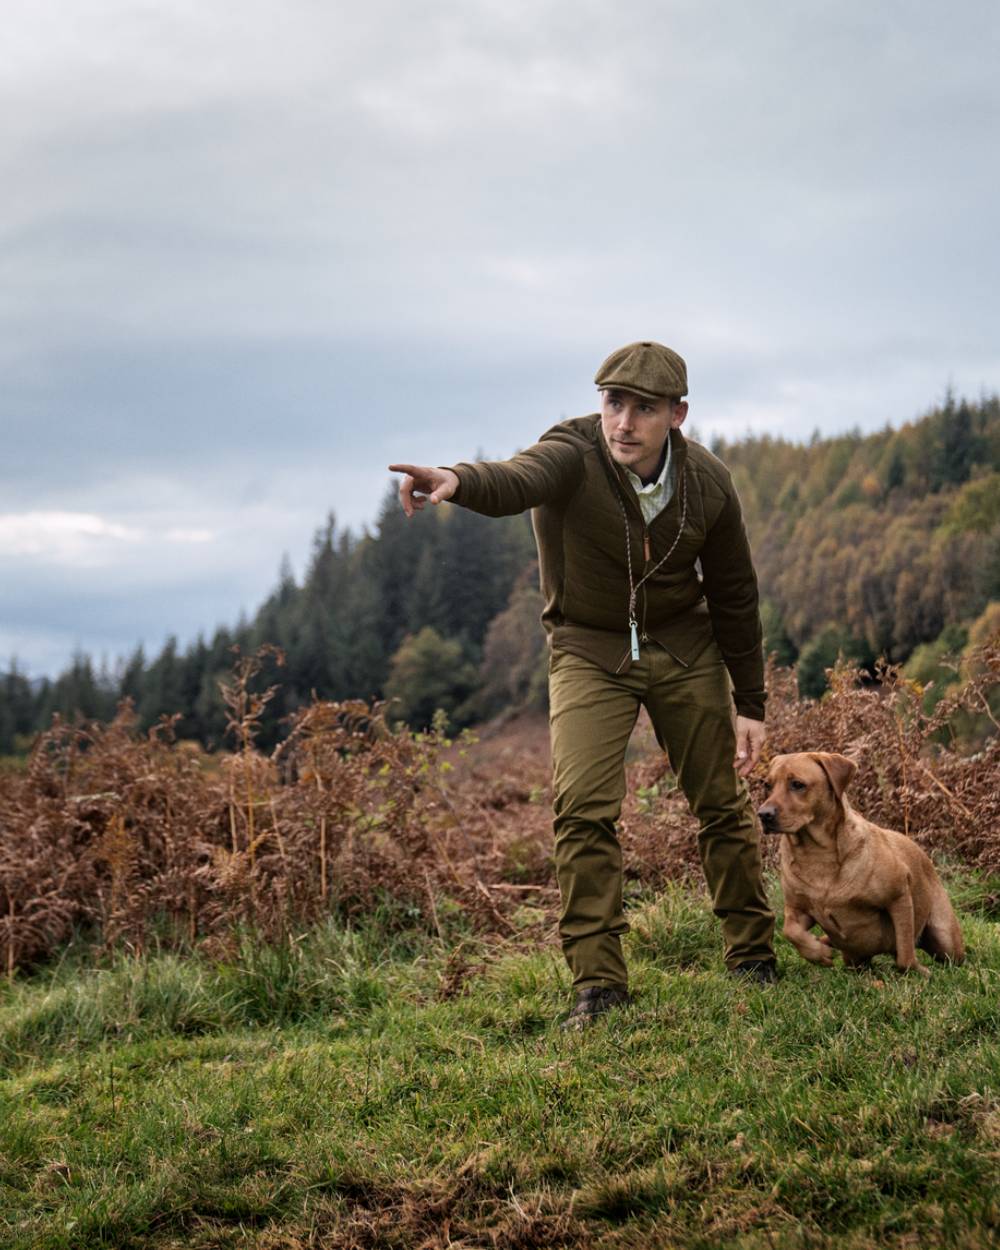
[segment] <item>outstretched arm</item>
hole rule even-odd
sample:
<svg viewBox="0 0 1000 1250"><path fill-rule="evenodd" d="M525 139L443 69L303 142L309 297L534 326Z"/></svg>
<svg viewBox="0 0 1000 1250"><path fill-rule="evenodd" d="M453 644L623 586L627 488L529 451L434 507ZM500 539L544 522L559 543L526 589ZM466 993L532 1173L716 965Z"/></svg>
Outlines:
<svg viewBox="0 0 1000 1250"><path fill-rule="evenodd" d="M534 507L568 497L578 485L583 475L582 445L586 445L579 432L566 428L572 423L565 423L547 432L538 443L504 461L485 461L456 464L453 469L397 464L389 466L391 471L403 472L406 476L400 488L400 499L408 517L422 507L427 499L434 504L448 499L482 515L493 516L513 515Z"/></svg>
<svg viewBox="0 0 1000 1250"><path fill-rule="evenodd" d="M402 472L404 476L399 488L399 494L402 506L407 517L412 517L414 512L423 509L428 498L433 505L451 498L458 488L459 480L453 470L405 464L388 465L390 472Z"/></svg>

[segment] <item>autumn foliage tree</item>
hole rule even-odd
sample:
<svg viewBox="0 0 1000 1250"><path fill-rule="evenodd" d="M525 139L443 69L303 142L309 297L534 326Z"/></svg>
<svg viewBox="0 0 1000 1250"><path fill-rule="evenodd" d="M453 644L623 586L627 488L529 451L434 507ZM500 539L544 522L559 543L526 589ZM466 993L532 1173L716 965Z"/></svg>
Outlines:
<svg viewBox="0 0 1000 1250"><path fill-rule="evenodd" d="M538 621L540 609L530 526L526 517L484 518L459 507L432 508L408 523L390 486L372 531L358 535L339 529L331 516L319 530L301 582L285 563L274 590L253 618L224 627L182 649L174 639L148 659L140 649L109 671L79 654L57 680L31 684L16 665L0 677L0 755L22 749L27 737L50 724L53 713L108 719L123 695L134 700L143 729L179 711L178 734L218 745L226 724L217 686L235 643L249 651L273 643L288 659L259 729L262 744L276 745L292 717L312 700L382 697L404 657L409 665L415 638L430 627L438 656L459 654L458 669L471 665L478 673L467 691L462 683L442 697L459 720L544 700L544 641ZM820 693L827 668L839 653L871 670L877 657L927 666L933 648L935 682L950 680L938 663L1000 597L1000 400L995 396L973 403L950 395L920 420L862 435L858 430L801 443L765 435L712 442L712 449L730 466L742 500L760 581L766 644L785 664L799 660L805 691ZM442 684L427 668L427 685ZM273 665L262 678L278 682Z"/></svg>

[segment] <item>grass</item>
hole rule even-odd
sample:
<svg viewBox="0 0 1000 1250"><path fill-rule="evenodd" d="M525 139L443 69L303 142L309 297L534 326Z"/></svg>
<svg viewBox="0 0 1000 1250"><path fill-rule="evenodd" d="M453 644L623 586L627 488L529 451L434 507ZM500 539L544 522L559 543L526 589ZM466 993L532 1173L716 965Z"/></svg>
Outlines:
<svg viewBox="0 0 1000 1250"><path fill-rule="evenodd" d="M1000 942L994 920L996 884L951 872L971 957L961 969L935 969L929 983L899 976L887 960L869 975L813 968L780 943L781 985L761 992L732 983L720 970L717 926L703 898L675 887L637 911L628 945L638 1003L582 1035L563 1034L554 1023L568 1005L567 976L554 950L447 949L434 937L323 929L275 951L247 941L229 964L162 956L86 970L68 964L0 989L0 1245L19 1250L88 1250L92 1247L508 1247L890 1247L995 1245L1000 1239L1000 994Z"/></svg>

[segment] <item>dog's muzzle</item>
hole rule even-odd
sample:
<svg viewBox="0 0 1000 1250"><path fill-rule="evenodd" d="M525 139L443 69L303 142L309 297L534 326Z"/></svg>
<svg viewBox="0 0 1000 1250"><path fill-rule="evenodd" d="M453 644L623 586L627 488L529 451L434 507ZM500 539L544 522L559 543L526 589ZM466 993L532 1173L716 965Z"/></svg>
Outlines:
<svg viewBox="0 0 1000 1250"><path fill-rule="evenodd" d="M778 815L775 808L768 805L764 805L758 809L757 814L761 824L763 832L768 833L779 833L778 824Z"/></svg>

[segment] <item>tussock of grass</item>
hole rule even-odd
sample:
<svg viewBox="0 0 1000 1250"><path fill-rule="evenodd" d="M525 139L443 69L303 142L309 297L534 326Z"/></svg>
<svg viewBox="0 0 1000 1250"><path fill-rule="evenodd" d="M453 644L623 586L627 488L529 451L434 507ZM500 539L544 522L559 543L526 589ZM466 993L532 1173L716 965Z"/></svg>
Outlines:
<svg viewBox="0 0 1000 1250"><path fill-rule="evenodd" d="M363 1015L385 1001L396 982L415 991L421 986L420 963L412 961L412 948L403 937L388 938L373 927L345 931L331 924L279 945L266 945L245 933L232 960L216 963L169 954L138 960L116 954L105 968L81 973L73 968L58 971L45 986L43 977L8 988L0 1003L0 1072L58 1048L88 1049L105 1041L137 1042L163 1036L182 1037L216 1033L262 1024L280 1026L313 1019L334 1020Z"/></svg>
<svg viewBox="0 0 1000 1250"><path fill-rule="evenodd" d="M10 985L0 1000L0 1244L34 1250L152 1246L295 1248L309 1246L638 1246L839 1247L995 1244L1000 1214L994 1194L1000 1158L1000 940L988 913L991 885L964 876L955 892L970 908L961 919L975 958L960 969L935 969L929 984L899 976L886 960L871 975L813 968L781 944L782 983L763 992L732 982L720 969L716 924L703 898L674 887L635 917L630 953L638 1002L583 1035L563 1034L554 1024L568 1004L565 970L551 952L450 951L433 942L323 929L276 950L244 941L239 958L222 965L163 956Z"/></svg>

